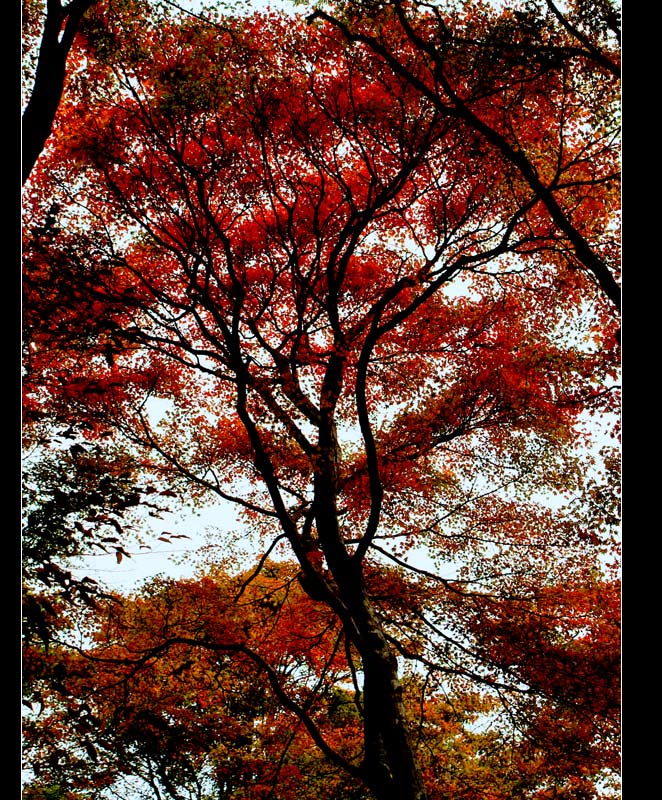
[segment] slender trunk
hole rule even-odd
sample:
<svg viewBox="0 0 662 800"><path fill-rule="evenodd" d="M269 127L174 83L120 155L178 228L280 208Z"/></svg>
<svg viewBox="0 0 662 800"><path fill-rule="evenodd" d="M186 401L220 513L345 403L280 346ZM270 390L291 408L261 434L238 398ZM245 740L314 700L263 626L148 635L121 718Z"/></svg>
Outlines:
<svg viewBox="0 0 662 800"><path fill-rule="evenodd" d="M317 467L314 480L315 520L319 542L336 585L339 599L347 614L346 629L361 657L364 683L363 689L364 737L365 751L363 769L364 780L377 800L426 800L426 792L410 738L396 659L372 607L363 575L362 560L348 552L340 529L337 504L340 451L334 417L337 399L340 395L343 378L344 358L338 356L330 359L321 396Z"/></svg>
<svg viewBox="0 0 662 800"><path fill-rule="evenodd" d="M84 15L97 0L74 0L64 8L59 0L48 0L47 11L40 47L34 84L31 95L22 117L22 183L27 180L51 133L54 120L62 97L66 74L66 61L81 20Z"/></svg>

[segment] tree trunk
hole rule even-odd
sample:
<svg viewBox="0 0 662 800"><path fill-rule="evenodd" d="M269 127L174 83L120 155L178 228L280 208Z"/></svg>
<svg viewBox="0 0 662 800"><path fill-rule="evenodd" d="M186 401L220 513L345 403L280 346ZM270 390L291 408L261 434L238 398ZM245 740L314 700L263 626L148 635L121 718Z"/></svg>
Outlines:
<svg viewBox="0 0 662 800"><path fill-rule="evenodd" d="M348 603L359 634L357 645L362 661L364 680L363 694L364 714L365 757L364 767L367 783L377 800L424 800L427 796L409 733L398 672L397 660L376 618L361 578L350 582Z"/></svg>
<svg viewBox="0 0 662 800"><path fill-rule="evenodd" d="M62 97L66 74L66 60L82 17L97 0L74 0L65 9L58 0L48 0L47 11L40 47L34 84L31 95L22 117L22 183L27 180L51 133L54 120Z"/></svg>
<svg viewBox="0 0 662 800"><path fill-rule="evenodd" d="M361 560L348 552L340 530L337 505L340 452L334 417L335 406L342 386L344 359L336 356L329 361L320 403L319 450L314 485L316 527L320 543L336 585L340 604L345 610L344 624L348 635L360 654L364 679L363 696L365 754L363 767L364 779L377 800L426 800L426 793L409 734L396 658L376 617L366 589Z"/></svg>

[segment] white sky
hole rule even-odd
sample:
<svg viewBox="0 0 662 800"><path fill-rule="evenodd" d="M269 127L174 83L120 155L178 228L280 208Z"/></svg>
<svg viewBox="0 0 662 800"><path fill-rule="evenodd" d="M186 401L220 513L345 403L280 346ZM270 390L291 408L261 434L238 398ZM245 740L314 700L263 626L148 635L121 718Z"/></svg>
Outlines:
<svg viewBox="0 0 662 800"><path fill-rule="evenodd" d="M296 5L292 0L162 0L170 5L198 13L204 13L205 9L212 10L222 10L226 8L230 11L250 13L252 11L271 9L273 10L292 11L296 13L308 13L308 9L313 7L313 0Z"/></svg>
<svg viewBox="0 0 662 800"><path fill-rule="evenodd" d="M78 577L86 575L114 589L128 592L136 589L143 582L161 573L174 577L190 577L201 564L196 554L200 548L209 544L215 531L219 534L213 538L220 544L235 532L242 530L234 508L227 503L208 506L198 513L178 512L164 515L163 519L153 521L151 534L143 539L152 549L141 549L138 545L128 544L123 545L131 557L125 558L118 565L114 552L104 553L100 551L75 560L71 565ZM172 539L170 543L158 540L158 536L165 531L190 537L185 539ZM213 549L214 556L218 557L223 550Z"/></svg>

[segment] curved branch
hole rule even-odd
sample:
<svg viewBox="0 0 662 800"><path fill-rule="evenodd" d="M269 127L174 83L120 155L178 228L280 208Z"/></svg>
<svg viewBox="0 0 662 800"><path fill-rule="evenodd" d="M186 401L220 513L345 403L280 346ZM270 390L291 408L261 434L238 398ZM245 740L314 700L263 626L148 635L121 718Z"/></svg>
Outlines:
<svg viewBox="0 0 662 800"><path fill-rule="evenodd" d="M621 298L620 288L609 268L575 227L558 203L553 191L541 181L534 166L522 150L510 144L504 136L477 116L459 96L445 77L443 58L434 45L424 40L413 30L400 5L396 2L395 7L404 32L413 44L424 52L432 59L435 79L451 101L450 105L442 102L438 94L429 87L406 67L385 47L372 36L352 32L346 24L325 12L317 10L306 19L310 23L319 18L338 28L348 41L363 43L385 61L394 72L418 90L442 113L464 120L502 154L519 172L546 208L553 221L569 240L579 261L593 274L601 290L620 312Z"/></svg>
<svg viewBox="0 0 662 800"><path fill-rule="evenodd" d="M372 353L378 341L380 333L379 325L384 309L404 288L416 284L412 279L401 279L380 300L373 309L370 330L364 344L358 361L355 394L358 419L366 454L371 503L369 516L364 533L353 556L356 561L361 561L376 534L381 513L384 491L380 475L376 444L368 412L366 389L368 367Z"/></svg>
<svg viewBox="0 0 662 800"><path fill-rule="evenodd" d="M561 24L570 34L584 45L589 52L592 58L603 67L617 77L621 74L620 67L610 59L597 47L592 43L590 39L574 26L567 19L552 0L545 0L548 7ZM620 42L620 33L615 25L611 28Z"/></svg>
<svg viewBox="0 0 662 800"><path fill-rule="evenodd" d="M129 674L133 675L150 660L160 655L176 645L186 645L216 652L222 651L240 653L247 656L266 674L270 687L282 706L294 714L303 724L316 745L330 761L358 779L364 779L362 770L339 754L326 742L317 726L304 707L289 696L281 684L276 670L260 655L244 644L231 642L217 643L204 639L197 639L178 635L144 651L137 659L125 658L107 658L91 655L75 645L70 646L86 658L97 662L121 664L134 667Z"/></svg>
<svg viewBox="0 0 662 800"><path fill-rule="evenodd" d="M279 542L287 537L284 533L277 535L260 559L257 566L244 582L242 584L234 599L235 603L239 600L250 583L257 577L264 566L269 556Z"/></svg>
<svg viewBox="0 0 662 800"><path fill-rule="evenodd" d="M180 473L193 482L214 493L224 499L266 516L275 517L277 512L259 506L234 495L229 494L221 490L219 486L197 475L185 466L174 456L163 448L154 436L142 413L138 412L137 414L149 445ZM130 438L137 438L137 434L133 434L125 428L125 434Z"/></svg>

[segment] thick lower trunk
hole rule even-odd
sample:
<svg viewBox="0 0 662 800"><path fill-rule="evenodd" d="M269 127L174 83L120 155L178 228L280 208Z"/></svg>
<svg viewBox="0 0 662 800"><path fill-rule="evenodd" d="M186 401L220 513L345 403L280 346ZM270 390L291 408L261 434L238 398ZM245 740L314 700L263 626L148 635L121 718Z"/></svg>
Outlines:
<svg viewBox="0 0 662 800"><path fill-rule="evenodd" d="M380 800L425 800L426 793L409 734L402 694L402 688L398 675L397 661L383 635L374 622L363 653L365 733L365 763L366 779L376 797Z"/></svg>
<svg viewBox="0 0 662 800"><path fill-rule="evenodd" d="M363 697L365 749L364 772L366 782L377 800L426 800L427 796L409 732L396 658L375 615L360 574L356 574L345 587L344 597L356 627L356 645L361 656L364 680Z"/></svg>
<svg viewBox="0 0 662 800"><path fill-rule="evenodd" d="M338 548L327 547L326 555L333 567L332 572L337 588L340 604L345 610L347 631L361 657L363 676L363 698L365 753L363 771L366 783L377 800L426 800L426 793L409 732L398 672L397 660L376 616L367 593L360 564Z"/></svg>

